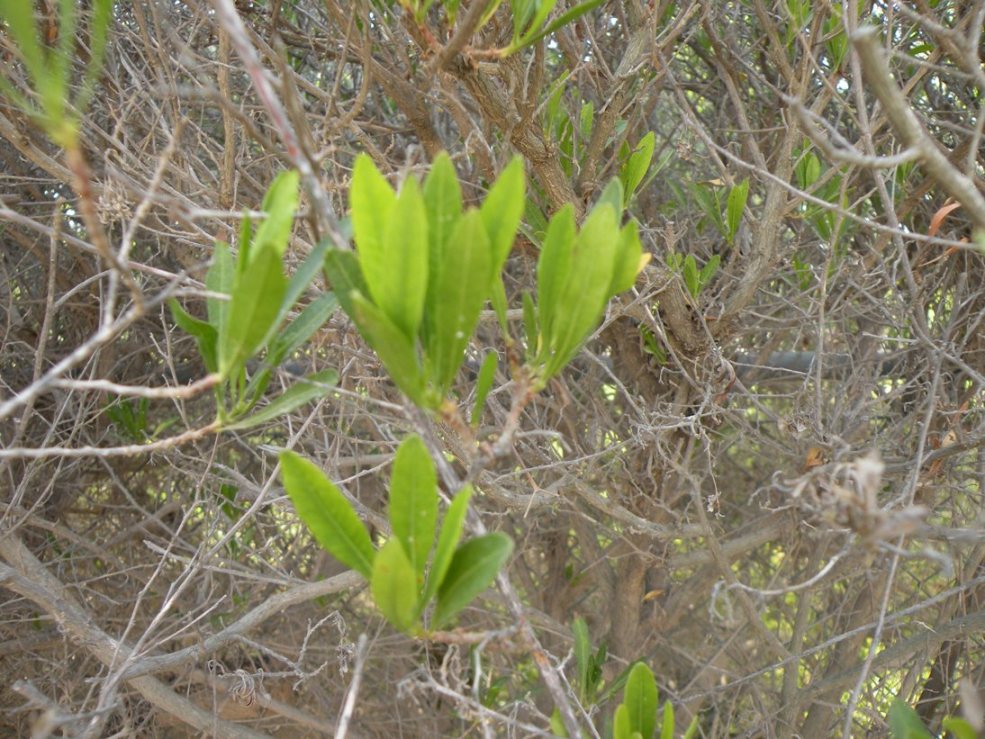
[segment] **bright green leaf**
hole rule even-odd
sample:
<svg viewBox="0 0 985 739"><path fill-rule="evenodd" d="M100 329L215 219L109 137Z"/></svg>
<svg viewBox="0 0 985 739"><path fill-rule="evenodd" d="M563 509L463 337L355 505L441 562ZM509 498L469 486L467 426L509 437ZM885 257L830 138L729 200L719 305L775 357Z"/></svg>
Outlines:
<svg viewBox="0 0 985 739"><path fill-rule="evenodd" d="M506 51L505 55L513 53L540 40L575 20L582 15L601 5L604 0L585 0L587 1L570 9L550 23L539 32L534 32L535 28L531 27L531 31L525 36L519 44L512 44Z"/></svg>
<svg viewBox="0 0 985 739"><path fill-rule="evenodd" d="M228 321L224 338L220 334L219 363L220 373L226 376L261 348L264 339L273 327L278 316L287 284L281 265L281 258L274 247L259 247L246 271L236 276L229 307Z"/></svg>
<svg viewBox="0 0 985 739"><path fill-rule="evenodd" d="M615 265L611 283L607 293L611 296L616 295L629 289L635 284L638 275L644 265L642 247L639 237L638 225L635 221L631 221L619 232L619 245L617 251Z"/></svg>
<svg viewBox="0 0 985 739"><path fill-rule="evenodd" d="M281 476L285 489L300 517L308 527L319 544L336 559L363 575L368 581L371 577L375 553L367 530L348 501L339 489L329 481L316 465L293 452L285 451L279 455L281 467Z"/></svg>
<svg viewBox="0 0 985 739"><path fill-rule="evenodd" d="M661 731L660 739L674 739L675 719L674 709L671 702L668 700L664 702Z"/></svg>
<svg viewBox="0 0 985 739"><path fill-rule="evenodd" d="M732 187L727 198L726 217L727 240L732 243L740 225L744 213L748 195L749 187L749 180L746 178Z"/></svg>
<svg viewBox="0 0 985 739"><path fill-rule="evenodd" d="M253 240L253 249L259 249L269 245L275 248L279 256L283 257L288 244L298 203L299 173L295 170L287 170L278 175L268 189L262 204L262 210L268 214L257 230Z"/></svg>
<svg viewBox="0 0 985 739"><path fill-rule="evenodd" d="M207 302L207 312L208 322L215 328L220 341L225 334L230 303L228 297L232 291L235 273L235 267L228 244L224 242L215 242L212 263L206 276L206 289L211 293L228 296L226 300L218 297L208 297Z"/></svg>
<svg viewBox="0 0 985 739"><path fill-rule="evenodd" d="M425 566L435 538L438 508L437 481L434 465L422 440L417 435L411 435L400 444L395 457L391 479L389 515L394 536L399 540L415 574L414 582L423 585Z"/></svg>
<svg viewBox="0 0 985 739"><path fill-rule="evenodd" d="M468 506L473 490L471 485L467 484L456 494L446 513L442 524L427 580L425 590L421 600L421 607L426 606L437 593L446 576L460 539Z"/></svg>
<svg viewBox="0 0 985 739"><path fill-rule="evenodd" d="M613 719L613 739L632 739L632 730L627 706L621 703L616 709Z"/></svg>
<svg viewBox="0 0 985 739"><path fill-rule="evenodd" d="M516 156L501 173L485 198L479 211L488 236L491 251L493 272L498 275L513 245L518 228L525 209L525 182L523 160Z"/></svg>
<svg viewBox="0 0 985 739"><path fill-rule="evenodd" d="M429 344L427 353L432 381L439 393L446 393L463 361L464 353L476 325L482 306L485 302L492 284L489 244L479 213L471 209L457 224L442 260L437 266L434 284L430 286L428 302L431 311L427 318Z"/></svg>
<svg viewBox="0 0 985 739"><path fill-rule="evenodd" d="M504 534L498 532L474 538L459 546L455 553L438 590L436 606L433 617L434 624L438 629L447 623L490 585L512 552L513 544L510 538Z"/></svg>
<svg viewBox="0 0 985 739"><path fill-rule="evenodd" d="M587 705L593 696L590 695L589 689L591 685L592 659L592 649L587 625L583 618L579 617L572 622L572 628L574 639L574 653L577 671L576 685L579 693L579 698L583 705Z"/></svg>
<svg viewBox="0 0 985 739"><path fill-rule="evenodd" d="M377 553L374 559L371 580L371 590L375 604L391 624L401 631L409 631L415 623L417 611L417 588L414 570L399 540L391 537Z"/></svg>
<svg viewBox="0 0 985 739"><path fill-rule="evenodd" d="M902 700L895 698L888 713L888 722L892 739L933 739L932 735L925 727L916 711Z"/></svg>
<svg viewBox="0 0 985 739"><path fill-rule="evenodd" d="M644 178L651 164L655 146L655 134L651 130L638 143L625 162L620 172L620 177L625 193L625 200L627 204Z"/></svg>
<svg viewBox="0 0 985 739"><path fill-rule="evenodd" d="M425 179L422 192L428 223L428 237L431 243L429 272L432 276L435 271L435 262L440 260L457 221L462 216L462 195L456 172L450 157L446 152L441 152L434 160L429 173Z"/></svg>
<svg viewBox="0 0 985 739"><path fill-rule="evenodd" d="M352 294L368 295L358 258L353 252L336 249L330 249L325 256L324 268L333 289L335 295L346 314L355 320L356 309L351 299Z"/></svg>
<svg viewBox="0 0 985 739"><path fill-rule="evenodd" d="M572 268L576 230L573 207L569 204L565 206L553 216L550 222L542 245L537 268L537 277L538 289L537 302L541 332L546 336L553 332L555 318L565 309L559 302L562 291L570 276ZM528 344L532 341L528 333Z"/></svg>
<svg viewBox="0 0 985 739"><path fill-rule="evenodd" d="M653 735L656 725L658 702L658 694L654 676L649 667L641 663L637 663L631 670L624 690L623 703L627 708L631 730L649 738Z"/></svg>
<svg viewBox="0 0 985 739"><path fill-rule="evenodd" d="M614 177L608 182L593 208L594 209L607 206L611 207L616 214L620 214L623 212L625 200L629 198L629 191L625 190L620 178Z"/></svg>
<svg viewBox="0 0 985 739"><path fill-rule="evenodd" d="M964 719L949 717L942 720L942 728L954 735L958 739L976 739L980 736L970 723Z"/></svg>
<svg viewBox="0 0 985 739"><path fill-rule="evenodd" d="M338 373L334 370L329 369L301 378L286 391L258 412L244 419L222 426L226 430L241 430L254 427L285 415L305 404L330 392L337 383L339 378Z"/></svg>
<svg viewBox="0 0 985 739"><path fill-rule="evenodd" d="M686 287L691 296L696 298L700 291L700 287L699 276L696 261L692 254L687 254L683 263L683 276Z"/></svg>

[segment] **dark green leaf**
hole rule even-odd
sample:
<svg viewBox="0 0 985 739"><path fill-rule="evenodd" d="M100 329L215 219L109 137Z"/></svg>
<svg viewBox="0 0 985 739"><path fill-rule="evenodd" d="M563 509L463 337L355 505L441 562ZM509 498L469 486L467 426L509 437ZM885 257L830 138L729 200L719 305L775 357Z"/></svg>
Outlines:
<svg viewBox="0 0 985 739"><path fill-rule="evenodd" d="M436 627L440 628L447 623L490 585L509 557L513 547L511 539L504 534L498 532L472 539L458 547L439 587L433 620Z"/></svg>
<svg viewBox="0 0 985 739"><path fill-rule="evenodd" d="M329 369L309 375L300 379L281 395L259 411L249 417L223 426L224 430L241 430L251 428L287 414L312 400L326 395L337 384L339 377L337 371Z"/></svg>
<svg viewBox="0 0 985 739"><path fill-rule="evenodd" d="M395 457L391 479L389 516L394 536L402 544L414 573L413 582L423 586L426 562L435 540L438 507L437 480L433 463L423 442L417 435L411 435L401 443Z"/></svg>
<svg viewBox="0 0 985 739"><path fill-rule="evenodd" d="M208 372L213 373L218 370L217 357L217 333L212 325L192 316L183 309L178 302L172 299L168 301L169 306L176 324L195 338L201 355Z"/></svg>
<svg viewBox="0 0 985 739"><path fill-rule="evenodd" d="M700 290L700 284L697 266L693 255L689 254L684 258L683 269L683 275L684 281L689 293L696 298Z"/></svg>
<svg viewBox="0 0 985 739"><path fill-rule="evenodd" d="M507 53L511 53L530 45L551 34L584 14L601 5L604 0L587 0L576 7L571 8L545 27L542 31L525 36L519 46L512 44Z"/></svg>
<svg viewBox="0 0 985 739"><path fill-rule="evenodd" d="M476 384L475 399L471 416L471 426L477 427L488 395L494 382L499 357L495 350L489 350L484 357L477 376Z"/></svg>
<svg viewBox="0 0 985 739"><path fill-rule="evenodd" d="M293 452L285 451L280 454L281 476L284 486L298 513L321 546L339 561L357 571L369 581L372 573L372 564L375 554L368 532L352 507L340 490L328 480L317 466Z"/></svg>
<svg viewBox="0 0 985 739"><path fill-rule="evenodd" d="M374 559L371 580L371 590L375 604L391 624L401 631L409 631L415 623L417 611L417 588L414 570L399 540L391 537L377 553Z"/></svg>
<svg viewBox="0 0 985 739"><path fill-rule="evenodd" d="M323 239L320 243L315 246L296 271L290 278L281 309L280 322L285 319L289 310L297 303L307 288L318 274L324 267L326 255L331 242L327 239Z"/></svg>
<svg viewBox="0 0 985 739"><path fill-rule="evenodd" d="M655 680L652 672L648 666L638 662L631 670L624 689L623 703L627 708L631 731L639 733L648 739L653 736L656 725L658 702L658 694Z"/></svg>
<svg viewBox="0 0 985 739"><path fill-rule="evenodd" d="M265 338L274 325L279 313L287 283L281 268L281 257L273 247L259 247L246 271L237 275L232 294L225 337L220 336L219 361L220 372L225 376L260 349Z"/></svg>
<svg viewBox="0 0 985 739"><path fill-rule="evenodd" d="M455 496L446 513L442 524L427 580L425 590L421 600L421 608L425 607L436 594L448 571L460 539L464 521L472 493L472 486L467 484Z"/></svg>

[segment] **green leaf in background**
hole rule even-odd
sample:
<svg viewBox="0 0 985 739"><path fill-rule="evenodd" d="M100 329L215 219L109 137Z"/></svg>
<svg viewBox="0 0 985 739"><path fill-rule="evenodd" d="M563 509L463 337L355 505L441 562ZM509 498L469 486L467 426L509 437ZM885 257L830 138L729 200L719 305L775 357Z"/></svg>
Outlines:
<svg viewBox="0 0 985 739"><path fill-rule="evenodd" d="M446 575L459 542L468 506L473 490L470 484L466 484L455 496L446 513L442 524L423 595L420 602L422 608L427 605L436 594Z"/></svg>
<svg viewBox="0 0 985 739"><path fill-rule="evenodd" d="M287 285L281 266L281 257L273 247L267 246L258 249L246 271L236 277L231 298L225 336L220 335L219 360L219 372L226 376L259 349L278 317Z"/></svg>
<svg viewBox="0 0 985 739"><path fill-rule="evenodd" d="M494 381L499 358L495 350L489 350L484 357L479 370L476 381L475 399L471 415L471 424L474 428L478 426L485 403Z"/></svg>
<svg viewBox="0 0 985 739"><path fill-rule="evenodd" d="M590 140L593 128L594 116L594 104L590 101L585 103L581 106L579 118L580 122L579 129L579 133L582 140L587 143Z"/></svg>
<svg viewBox="0 0 985 739"><path fill-rule="evenodd" d="M223 425L224 430L242 430L251 428L287 414L310 401L325 395L337 384L339 377L335 370L329 369L301 378L286 391L258 412L244 419Z"/></svg>
<svg viewBox="0 0 985 739"><path fill-rule="evenodd" d="M488 193L479 209L488 237L492 258L492 269L497 276L513 245L526 203L523 158L515 157L500 174Z"/></svg>
<svg viewBox="0 0 985 739"><path fill-rule="evenodd" d="M278 174L268 189L262 203L262 210L267 213L267 218L259 225L253 240L253 248L257 250L269 245L275 248L279 256L283 256L286 250L298 205L298 196L299 174L296 170L288 170Z"/></svg>
<svg viewBox="0 0 985 739"><path fill-rule="evenodd" d="M942 720L942 728L954 735L958 739L979 739L979 734L969 722L960 718L949 717Z"/></svg>
<svg viewBox="0 0 985 739"><path fill-rule="evenodd" d="M658 694L654 676L649 667L641 663L637 663L631 670L625 686L623 697L623 703L627 708L631 730L648 738L653 736L656 725L658 702Z"/></svg>
<svg viewBox="0 0 985 739"><path fill-rule="evenodd" d="M570 276L572 269L576 230L573 207L569 203L553 216L547 228L537 266L537 278L538 288L537 303L541 333L546 336L552 334L558 313L564 309L559 302L562 291ZM528 333L528 342L532 341Z"/></svg>
<svg viewBox="0 0 985 739"><path fill-rule="evenodd" d="M821 172L821 162L813 151L807 150L802 152L795 166L795 174L798 184L801 189L806 189L813 185L819 179Z"/></svg>
<svg viewBox="0 0 985 739"><path fill-rule="evenodd" d="M651 163L655 146L655 134L651 131L642 138L627 158L621 169L619 177L625 193L625 202L628 203L645 177ZM621 211L621 205L616 212Z"/></svg>
<svg viewBox="0 0 985 739"><path fill-rule="evenodd" d="M212 263L206 277L206 288L208 292L223 295L229 296L232 291L235 272L235 267L228 244L221 242L215 242ZM216 330L218 336L221 341L225 335L230 304L228 298L208 297L207 302L207 313L208 321Z"/></svg>
<svg viewBox="0 0 985 739"><path fill-rule="evenodd" d="M429 340L427 355L430 365L433 383L443 395L450 386L462 363L465 350L474 331L481 309L487 298L492 282L492 269L488 239L479 212L473 209L459 220L443 258L437 267L429 301L433 312L428 316Z"/></svg>
<svg viewBox="0 0 985 739"><path fill-rule="evenodd" d="M354 309L353 317L363 337L377 353L393 380L411 401L418 405L425 406L424 381L414 342L410 339L380 310L360 293L352 292L349 297Z"/></svg>
<svg viewBox="0 0 985 739"><path fill-rule="evenodd" d="M389 516L394 536L402 545L414 573L413 582L423 585L425 566L435 538L438 508L437 479L433 463L423 442L417 435L411 435L401 443L395 456L390 488Z"/></svg>
<svg viewBox="0 0 985 739"><path fill-rule="evenodd" d="M433 618L435 626L439 628L447 623L490 585L512 552L513 544L510 538L504 534L497 532L474 538L459 546L455 552L445 575L438 589L437 602Z"/></svg>
<svg viewBox="0 0 985 739"><path fill-rule="evenodd" d="M698 272L699 291L703 289L711 280L717 272L720 265L721 259L720 254L714 254L708 261Z"/></svg>
<svg viewBox="0 0 985 739"><path fill-rule="evenodd" d="M749 188L749 180L746 178L732 187L727 198L726 215L726 236L729 243L733 243L736 234L739 228L744 212L747 200Z"/></svg>
<svg viewBox="0 0 985 739"><path fill-rule="evenodd" d="M373 564L371 579L371 590L375 604L390 623L400 630L406 632L411 630L415 623L417 611L417 588L414 570L399 540L391 537L376 554Z"/></svg>
<svg viewBox="0 0 985 739"><path fill-rule="evenodd" d="M888 723L892 739L933 739L933 735L925 727L916 711L901 699L895 697L888 714Z"/></svg>
<svg viewBox="0 0 985 739"><path fill-rule="evenodd" d="M683 278L688 291L692 297L697 297L700 290L699 274L696 262L693 255L689 254L684 258L683 267Z"/></svg>
<svg viewBox="0 0 985 739"><path fill-rule="evenodd" d="M689 188L705 217L716 229L722 236L726 236L726 226L722 217L722 209L718 192L715 186L704 183L694 183Z"/></svg>
<svg viewBox="0 0 985 739"><path fill-rule="evenodd" d="M252 220L248 212L244 210L240 223L239 237L237 243L237 251L236 274L242 273L248 265L250 260L254 233Z"/></svg>
<svg viewBox="0 0 985 739"><path fill-rule="evenodd" d="M587 707L591 699L590 691L592 666L592 648L587 625L583 618L579 617L572 622L572 629L574 640L574 653L577 671L576 685L580 702Z"/></svg>
<svg viewBox="0 0 985 739"><path fill-rule="evenodd" d="M586 1L568 10L541 30L536 32L536 25L531 24L530 31L517 43L512 44L504 51L504 56L511 54L542 39L575 20L582 15L601 5L604 0L586 0Z"/></svg>
<svg viewBox="0 0 985 739"><path fill-rule="evenodd" d="M372 573L372 564L375 554L368 532L352 507L340 490L330 482L316 465L293 452L284 451L279 456L281 467L281 476L285 489L300 517L308 527L319 544L336 559L355 570L370 581Z"/></svg>
<svg viewBox="0 0 985 739"><path fill-rule="evenodd" d="M216 372L218 368L217 355L217 333L214 327L210 324L194 317L184 310L176 300L170 299L168 303L176 324L195 339L207 370L210 374Z"/></svg>

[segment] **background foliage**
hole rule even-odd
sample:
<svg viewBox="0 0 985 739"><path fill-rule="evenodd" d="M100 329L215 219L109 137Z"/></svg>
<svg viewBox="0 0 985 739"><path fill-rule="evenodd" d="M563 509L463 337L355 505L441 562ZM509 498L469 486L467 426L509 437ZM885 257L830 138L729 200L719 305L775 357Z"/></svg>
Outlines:
<svg viewBox="0 0 985 739"><path fill-rule="evenodd" d="M66 2L2 0L0 113L0 588L0 652L5 670L0 725L10 735L423 736L568 734L607 735L618 706L658 706L639 669L627 694L618 680L638 660L655 674L662 719L624 724L662 731L667 711L697 736L881 735L897 696L934 732L950 714L981 730L985 610L983 328L985 1L811 2L807 0L540 2L317 1L93 3ZM192 330L222 308L208 266L241 257L270 186L284 169L297 169L302 193L296 222L263 227L288 239L278 291L327 243L349 243L348 196L356 156L363 152L393 185L426 175L442 150L450 154L466 206L477 206L515 155L527 171L525 217L504 271L507 335L487 303L451 391L455 402L432 415L408 405L345 313L331 310L323 275L268 318L331 317L277 358L278 335L237 325L221 344L239 373L212 374ZM507 533L516 546L498 585L458 615L459 630L426 641L394 630L372 604L364 580L322 551L298 520L277 470L285 448L312 460L344 493L377 544L389 531L387 484L397 446L413 431L426 442L446 496L450 479L473 483L471 530ZM519 369L541 246L549 217L567 207L578 224L616 177L650 260L631 289L610 301L588 345L537 394ZM479 378L495 371L483 412L469 425ZM31 8L37 27L33 52L25 43ZM897 702L896 725L913 720Z"/></svg>

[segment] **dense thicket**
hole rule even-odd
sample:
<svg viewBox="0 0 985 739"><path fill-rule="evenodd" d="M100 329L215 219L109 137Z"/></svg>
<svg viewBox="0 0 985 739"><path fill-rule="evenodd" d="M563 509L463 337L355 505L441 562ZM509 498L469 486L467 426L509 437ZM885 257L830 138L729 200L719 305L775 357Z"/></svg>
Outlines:
<svg viewBox="0 0 985 739"><path fill-rule="evenodd" d="M985 1L870 2L612 0L506 58L517 3L504 3L480 26L481 1L463 2L450 28L446 1L420 14L386 0L237 2L243 29L229 24L230 1L120 3L114 10L104 67L80 126L85 169L62 152L8 93L31 88L10 34L0 31L5 89L0 98L0 318L0 654L4 668L2 733L43 736L321 735L342 719L357 736L524 735L549 731L554 704L544 674L573 681L571 620L583 616L594 644L607 644L606 680L637 658L649 664L684 725L697 714L700 736L880 736L889 702L899 694L932 726L966 708L985 681L985 540L983 533L985 314L980 230L985 228ZM503 596L493 589L464 614L461 625L487 639L428 642L396 634L369 604L362 582L317 548L296 519L275 471L278 450L291 447L314 461L358 502L363 520L383 532L389 461L406 432L423 433L464 476L475 444L460 428L410 411L344 313L338 312L274 378L285 387L298 372L338 369L338 393L257 430L210 433L215 401L209 392L169 392L207 376L193 343L165 307L170 296L202 315L205 273L216 240L231 241L278 172L306 161L313 172L288 252L296 264L340 224L355 154L365 152L395 181L424 174L440 150L451 153L467 200L477 201L515 153L525 160L531 204L505 273L513 337L522 338L521 293L532 290L543 219L570 202L582 215L649 132L656 134L652 164L628 209L652 258L632 290L611 302L600 329L575 361L522 409L509 455L478 475L474 503L487 527L509 533L517 545L507 571L541 646L520 639ZM511 422L511 359L491 310L484 314L456 391L466 409L482 352L493 347L503 357L477 436L490 439ZM614 701L591 709L572 688L568 697L586 734L603 728ZM34 3L45 45L58 44L57 2ZM84 23L73 44L79 80L91 39ZM276 101L257 93L256 76L269 79ZM243 61L243 47L254 49L264 72ZM739 222L733 205L745 184L749 190Z"/></svg>

